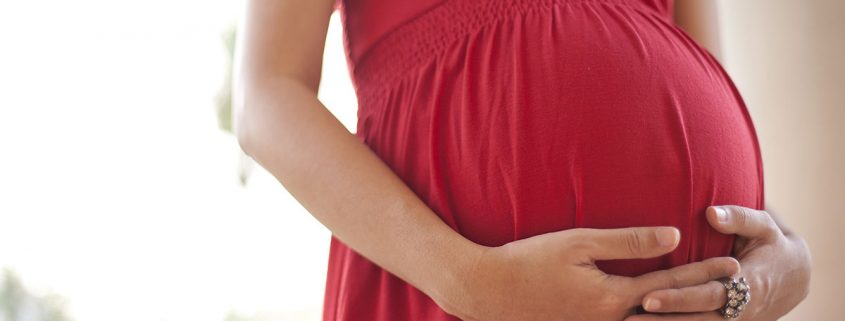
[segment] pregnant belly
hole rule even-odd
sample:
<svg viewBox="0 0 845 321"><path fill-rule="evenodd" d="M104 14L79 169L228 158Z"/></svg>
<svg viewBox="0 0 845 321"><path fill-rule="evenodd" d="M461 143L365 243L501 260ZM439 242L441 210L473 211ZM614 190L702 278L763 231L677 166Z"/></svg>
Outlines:
<svg viewBox="0 0 845 321"><path fill-rule="evenodd" d="M676 251L654 259L602 261L598 265L608 273L631 276L718 256L730 255L734 237L715 232L703 217L708 205L735 204L760 209L763 201L762 172L754 129L744 105L728 76L714 59L671 23L624 6L579 4L556 7L551 11L528 11L488 25L454 43L389 86L385 99L360 98L358 134L441 218L461 234L478 243L493 246L544 233L580 227L603 228L669 225L681 229L682 239Z"/></svg>

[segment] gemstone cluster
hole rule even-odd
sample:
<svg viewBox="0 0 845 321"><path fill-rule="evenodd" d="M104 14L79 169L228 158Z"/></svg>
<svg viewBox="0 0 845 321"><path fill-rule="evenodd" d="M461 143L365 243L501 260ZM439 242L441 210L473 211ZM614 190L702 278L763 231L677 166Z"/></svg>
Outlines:
<svg viewBox="0 0 845 321"><path fill-rule="evenodd" d="M750 287L743 276L738 279L730 279L723 282L727 292L727 303L720 310L721 314L727 319L734 319L739 317L740 313L744 310L746 305L750 300L751 296L750 291Z"/></svg>

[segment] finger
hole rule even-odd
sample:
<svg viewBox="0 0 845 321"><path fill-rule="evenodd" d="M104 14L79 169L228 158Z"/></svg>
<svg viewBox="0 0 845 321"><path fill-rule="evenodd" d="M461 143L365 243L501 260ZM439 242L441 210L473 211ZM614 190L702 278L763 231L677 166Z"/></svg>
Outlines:
<svg viewBox="0 0 845 321"><path fill-rule="evenodd" d="M673 227L631 227L633 228L604 229L579 228L574 238L584 249L581 254L593 260L631 259L656 257L671 252L678 245L680 238L680 233L678 229Z"/></svg>
<svg viewBox="0 0 845 321"><path fill-rule="evenodd" d="M727 301L727 293L723 284L718 281L710 281L706 283L678 289L664 289L655 291L646 295L643 301L643 306L646 311L651 312L701 312L714 311L724 306Z"/></svg>
<svg viewBox="0 0 845 321"><path fill-rule="evenodd" d="M726 205L722 206L709 206L706 211L706 216L710 224L718 231L724 234L735 234L750 238L756 238L771 241L775 240L781 233L780 229L775 222L767 212L734 205Z"/></svg>
<svg viewBox="0 0 845 321"><path fill-rule="evenodd" d="M725 320L717 311L713 311L709 312L694 313L672 314L642 314L629 316L623 320L625 321L723 321Z"/></svg>
<svg viewBox="0 0 845 321"><path fill-rule="evenodd" d="M661 270L647 273L632 279L632 289L628 292L635 295L637 304L642 301L646 294L656 290L667 289L675 289L697 285L713 280L734 275L740 273L740 266L738 261L731 257L716 257L675 267L667 270Z"/></svg>

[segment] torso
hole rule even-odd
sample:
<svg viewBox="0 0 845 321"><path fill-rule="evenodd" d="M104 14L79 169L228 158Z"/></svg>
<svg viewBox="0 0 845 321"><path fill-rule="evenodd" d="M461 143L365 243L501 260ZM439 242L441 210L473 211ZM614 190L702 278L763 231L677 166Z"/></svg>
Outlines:
<svg viewBox="0 0 845 321"><path fill-rule="evenodd" d="M717 61L671 21L671 0L477 0L415 1L351 0L343 2L347 55L359 101L358 136L408 184L445 222L465 237L480 244L494 246L548 232L580 227L606 228L667 225L679 227L683 239L675 252L653 259L597 262L606 273L631 276L718 256L730 255L734 237L715 232L703 217L708 205L727 204L763 208L762 166L754 128L741 96ZM324 314L325 320L453 320L422 293L362 257L336 239L332 241Z"/></svg>

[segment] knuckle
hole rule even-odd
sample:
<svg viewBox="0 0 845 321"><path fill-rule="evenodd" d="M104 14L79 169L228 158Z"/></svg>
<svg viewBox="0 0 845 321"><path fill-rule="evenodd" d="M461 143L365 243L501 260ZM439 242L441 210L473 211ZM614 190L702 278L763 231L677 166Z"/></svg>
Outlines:
<svg viewBox="0 0 845 321"><path fill-rule="evenodd" d="M660 299L664 305L664 309L674 309L679 308L687 304L687 296L685 292L679 289L671 289L666 291L666 295L665 295Z"/></svg>
<svg viewBox="0 0 845 321"><path fill-rule="evenodd" d="M739 262L735 258L731 257L718 257L720 258L715 258L710 261L709 265L706 269L706 280L714 280L718 278L725 277L733 274L739 271Z"/></svg>
<svg viewBox="0 0 845 321"><path fill-rule="evenodd" d="M736 258L732 257L727 257L724 259L728 262L727 267L727 274L735 274L741 272L741 265L739 261Z"/></svg>
<svg viewBox="0 0 845 321"><path fill-rule="evenodd" d="M705 265L702 272L704 275L704 279L708 280L715 279L721 270L720 261L716 259L705 262L701 262Z"/></svg>
<svg viewBox="0 0 845 321"><path fill-rule="evenodd" d="M687 299L683 290L679 289L665 289L657 292L649 297L660 300L660 311L677 311L682 309L688 305Z"/></svg>
<svg viewBox="0 0 845 321"><path fill-rule="evenodd" d="M769 213L765 211L760 211L760 214L758 214L758 218L766 229L766 235L773 237L779 235L780 229L777 224Z"/></svg>
<svg viewBox="0 0 845 321"><path fill-rule="evenodd" d="M716 281L711 281L707 293L707 302L710 302L710 307L715 309L721 307L725 304L727 300L727 296L723 287L722 284Z"/></svg>
<svg viewBox="0 0 845 321"><path fill-rule="evenodd" d="M625 245L627 250L631 253L639 253L643 248L644 244L640 233L636 231L631 231L633 232L623 234L623 242Z"/></svg>
<svg viewBox="0 0 845 321"><path fill-rule="evenodd" d="M574 251L584 253L594 250L597 246L593 233L591 233L591 229L583 228L576 228L565 231L568 233L564 237L563 243L567 245L567 251Z"/></svg>
<svg viewBox="0 0 845 321"><path fill-rule="evenodd" d="M682 280L680 276L675 278L679 280L678 281L677 287L680 287L690 285L693 283L700 283L704 280L710 279L714 269L714 265L712 261L705 260L705 261L690 263L685 267L686 269Z"/></svg>
<svg viewBox="0 0 845 321"><path fill-rule="evenodd" d="M735 217L737 221L737 225L742 226L740 227L745 227L749 226L753 224L753 215L750 210L744 207L732 207L735 213Z"/></svg>
<svg viewBox="0 0 845 321"><path fill-rule="evenodd" d="M606 292L597 297L599 298L593 302L595 303L594 308L600 311L617 311L625 308L628 304L623 296L615 292Z"/></svg>
<svg viewBox="0 0 845 321"><path fill-rule="evenodd" d="M609 275L608 279L612 282L607 282L599 286L601 298L600 299L605 307L617 308L622 307L632 307L638 305L641 298L636 296L634 293L638 293L640 292L635 283L628 277Z"/></svg>
<svg viewBox="0 0 845 321"><path fill-rule="evenodd" d="M574 257L589 257L594 254L599 245L593 241L589 240L577 240L577 242L574 238L572 242L566 243L567 247L565 251L570 255Z"/></svg>
<svg viewBox="0 0 845 321"><path fill-rule="evenodd" d="M676 289L682 287L683 283L683 281L680 275L676 273L669 273L666 278L666 287L672 289Z"/></svg>
<svg viewBox="0 0 845 321"><path fill-rule="evenodd" d="M769 213L765 211L756 211L756 213L752 213L749 215L755 215L756 220L762 225L766 227L771 227L776 226L776 225L773 219Z"/></svg>

